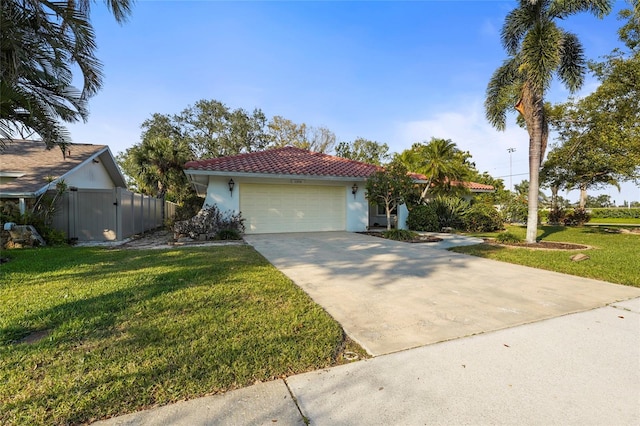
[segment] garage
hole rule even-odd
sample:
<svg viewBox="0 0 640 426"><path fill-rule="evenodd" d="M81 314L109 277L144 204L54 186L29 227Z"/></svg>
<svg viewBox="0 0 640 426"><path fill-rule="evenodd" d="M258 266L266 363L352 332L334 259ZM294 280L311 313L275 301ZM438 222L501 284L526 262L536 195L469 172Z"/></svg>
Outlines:
<svg viewBox="0 0 640 426"><path fill-rule="evenodd" d="M240 211L245 221L246 234L293 232L336 231L342 231L346 229L346 195L344 186L330 186L287 184L258 184L242 183L240 187Z"/></svg>

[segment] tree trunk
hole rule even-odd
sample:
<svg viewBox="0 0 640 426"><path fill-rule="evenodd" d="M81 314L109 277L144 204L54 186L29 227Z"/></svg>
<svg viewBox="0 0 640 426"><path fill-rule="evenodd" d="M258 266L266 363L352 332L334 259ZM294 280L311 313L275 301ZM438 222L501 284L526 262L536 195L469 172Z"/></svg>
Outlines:
<svg viewBox="0 0 640 426"><path fill-rule="evenodd" d="M391 230L391 208L388 202L385 205L386 209L387 227L387 231Z"/></svg>
<svg viewBox="0 0 640 426"><path fill-rule="evenodd" d="M551 201L551 210L557 210L558 208L558 189L559 189L557 185L551 185L552 196Z"/></svg>
<svg viewBox="0 0 640 426"><path fill-rule="evenodd" d="M586 205L587 197L586 186L581 184L580 187L580 193L579 208L581 209L585 209Z"/></svg>
<svg viewBox="0 0 640 426"><path fill-rule="evenodd" d="M528 198L528 215L526 237L526 243L536 243L538 218L539 172L541 164L543 137L544 117L542 97L535 96L535 98L532 102L533 111L532 118L529 131L530 138L529 155L529 177L530 175Z"/></svg>

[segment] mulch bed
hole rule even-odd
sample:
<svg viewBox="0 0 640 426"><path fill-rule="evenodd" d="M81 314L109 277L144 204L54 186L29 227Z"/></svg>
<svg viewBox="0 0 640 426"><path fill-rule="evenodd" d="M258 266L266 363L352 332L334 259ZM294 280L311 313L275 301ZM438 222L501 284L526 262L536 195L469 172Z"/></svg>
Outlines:
<svg viewBox="0 0 640 426"><path fill-rule="evenodd" d="M420 236L411 240L402 240L402 242L413 243L422 243L439 242L444 239L438 237L426 235L420 235ZM385 238L382 232L359 232L360 234L374 236L374 237Z"/></svg>
<svg viewBox="0 0 640 426"><path fill-rule="evenodd" d="M502 246L524 248L536 249L551 250L585 250L590 248L589 246L571 243L540 241L536 243L499 243L492 239L485 239L485 243L496 246Z"/></svg>

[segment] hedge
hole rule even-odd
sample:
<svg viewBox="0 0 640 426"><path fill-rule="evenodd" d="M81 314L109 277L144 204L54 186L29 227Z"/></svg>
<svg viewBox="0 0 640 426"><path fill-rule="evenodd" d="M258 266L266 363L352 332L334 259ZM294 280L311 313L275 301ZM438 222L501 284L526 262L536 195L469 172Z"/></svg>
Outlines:
<svg viewBox="0 0 640 426"><path fill-rule="evenodd" d="M589 210L592 218L629 218L640 219L640 208L592 208L587 210Z"/></svg>

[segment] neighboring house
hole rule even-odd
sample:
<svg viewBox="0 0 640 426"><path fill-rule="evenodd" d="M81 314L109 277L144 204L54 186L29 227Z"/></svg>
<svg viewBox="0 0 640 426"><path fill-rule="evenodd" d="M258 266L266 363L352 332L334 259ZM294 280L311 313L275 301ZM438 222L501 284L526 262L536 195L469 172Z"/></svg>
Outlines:
<svg viewBox="0 0 640 426"><path fill-rule="evenodd" d="M187 162L185 172L199 195L205 198L204 205L217 205L221 211L242 212L247 234L290 232L336 231L360 232L375 224L387 219L383 216L377 216L377 206L369 206L364 189L367 178L382 168L374 165L291 147L270 150L234 156ZM398 226L404 229L408 213L406 207L401 206L398 213Z"/></svg>
<svg viewBox="0 0 640 426"><path fill-rule="evenodd" d="M30 210L42 194L56 189L56 183L64 181L68 190L59 198L51 226L63 232L70 240L85 241L107 241L120 240L163 225L163 200L127 191L125 180L108 146L84 144L69 144L63 151L57 147L47 150L43 142L18 140L6 142L4 148L0 148L0 200L17 204L21 213Z"/></svg>
<svg viewBox="0 0 640 426"><path fill-rule="evenodd" d="M47 150L43 142L35 141L18 140L6 142L4 148L0 148L0 199L6 200L11 199L17 202L22 214L42 194L49 190L55 189L56 183L63 180L69 188L94 189L113 189L117 187L126 187L126 183L108 147L101 145L77 144L69 144L64 151L57 147Z"/></svg>

